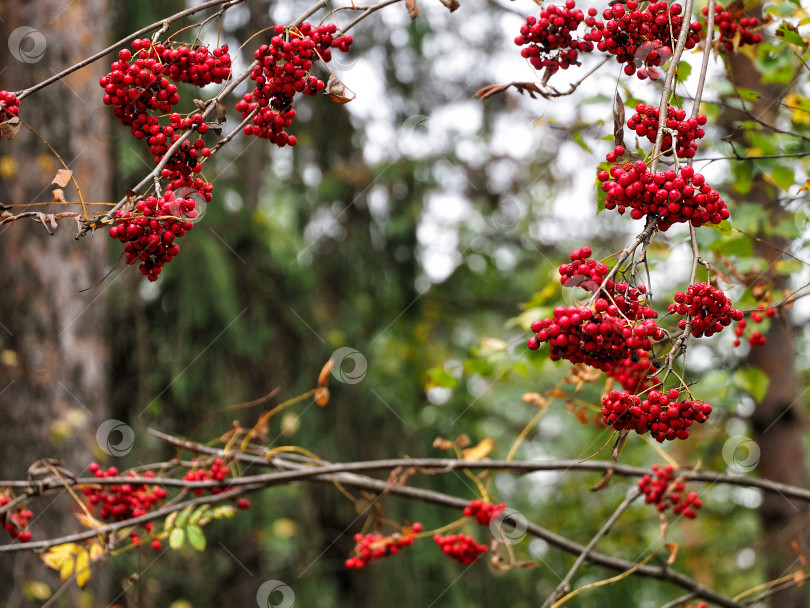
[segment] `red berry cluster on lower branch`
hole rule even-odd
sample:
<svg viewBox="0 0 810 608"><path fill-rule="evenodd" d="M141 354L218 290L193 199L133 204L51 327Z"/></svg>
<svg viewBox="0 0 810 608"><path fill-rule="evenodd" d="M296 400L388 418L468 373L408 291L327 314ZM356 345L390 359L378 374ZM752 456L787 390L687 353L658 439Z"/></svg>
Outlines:
<svg viewBox="0 0 810 608"><path fill-rule="evenodd" d="M356 545L354 550L355 555L345 561L346 568L362 569L373 559L383 558L398 553L400 549L411 545L415 539L417 534L422 531L423 525L417 522L408 527L403 528L402 532L388 536L377 533L356 534L354 538Z"/></svg>
<svg viewBox="0 0 810 608"><path fill-rule="evenodd" d="M755 17L746 17L736 16L719 4L715 4L715 28L719 30L719 39L726 50L731 51L735 50L735 45L739 47L746 45L752 45L762 42L762 35L751 30L759 25L759 19ZM708 7L704 7L701 12L704 16L708 16Z"/></svg>
<svg viewBox="0 0 810 608"><path fill-rule="evenodd" d="M474 517L479 525L489 525L491 521L498 513L506 508L505 503L495 504L478 499L470 502L463 510L463 514L468 517Z"/></svg>
<svg viewBox="0 0 810 608"><path fill-rule="evenodd" d="M756 324L761 324L767 318L773 317L776 313L776 309L772 308L766 308L766 304L760 304L755 312L750 313L751 320ZM735 337L734 346L740 346L742 338L748 325L747 320L743 318L737 321L734 331ZM751 333L748 338L748 345L752 348L766 344L766 338L761 331L756 330Z"/></svg>
<svg viewBox="0 0 810 608"><path fill-rule="evenodd" d="M109 229L109 235L125 244L125 256L127 264L133 264L141 259L140 270L151 281L156 281L163 265L171 261L179 252L179 246L175 241L193 228L192 220L198 216L195 199L176 198L172 191L167 191L160 199L149 197L138 202L133 210L120 210L115 212L116 223Z"/></svg>
<svg viewBox="0 0 810 608"><path fill-rule="evenodd" d="M710 336L721 331L733 321L740 322L743 318L743 312L733 307L732 302L723 291L706 283L700 282L689 286L686 293L679 292L674 295L675 303L669 305L668 312L683 315L690 314L692 323L691 328L691 335L695 337ZM678 323L679 329L685 329L687 320L681 319Z"/></svg>
<svg viewBox="0 0 810 608"><path fill-rule="evenodd" d="M614 164L609 171L600 171L597 176L606 195L605 208L610 210L615 209L622 215L629 208L632 219L640 219L651 214L658 217L657 226L660 231L665 231L674 224L689 222L696 227L708 224L719 224L730 217L727 206L717 191L707 184L702 174L696 174L691 166L682 167L679 173L672 169L653 174L646 163L640 160L634 163ZM609 160L622 155L615 152L608 155Z"/></svg>
<svg viewBox="0 0 810 608"><path fill-rule="evenodd" d="M89 504L98 508L98 517L102 519L112 518L118 521L122 521L135 517L139 517L151 511L156 504L167 497L167 491L158 485L126 484L118 485L85 487L82 492L87 498ZM105 471L96 463L90 463L89 469L97 478L116 477L120 474L116 467L110 467ZM147 471L139 476L150 478L155 477L154 472ZM136 473L129 471L126 477L136 477Z"/></svg>
<svg viewBox="0 0 810 608"><path fill-rule="evenodd" d="M23 543L30 541L32 536L28 528L29 523L33 520L33 512L23 506L17 506L0 518L0 522L11 538ZM0 508L12 502L12 498L7 495L0 495Z"/></svg>
<svg viewBox="0 0 810 608"><path fill-rule="evenodd" d="M479 543L475 539L468 535L464 534L457 534L445 536L437 534L432 538L445 555L466 565L472 564L484 553L488 550L487 546Z"/></svg>
<svg viewBox="0 0 810 608"><path fill-rule="evenodd" d="M653 390L644 398L628 392L611 391L602 398L602 413L604 423L618 430L633 430L640 435L649 431L654 439L660 443L666 440L687 439L690 433L689 429L695 422L702 423L708 419L712 411L711 404L688 399L679 403L680 392L678 389L671 389L665 392Z"/></svg>
<svg viewBox="0 0 810 608"><path fill-rule="evenodd" d="M697 510L701 509L702 503L694 491L684 495L685 487L684 482L678 479L673 480L674 467L670 465L663 467L652 465L652 475L646 473L638 483L638 487L646 497L644 503L655 504L659 512L663 512L672 507L675 514L682 514L686 517L692 519L697 516Z"/></svg>

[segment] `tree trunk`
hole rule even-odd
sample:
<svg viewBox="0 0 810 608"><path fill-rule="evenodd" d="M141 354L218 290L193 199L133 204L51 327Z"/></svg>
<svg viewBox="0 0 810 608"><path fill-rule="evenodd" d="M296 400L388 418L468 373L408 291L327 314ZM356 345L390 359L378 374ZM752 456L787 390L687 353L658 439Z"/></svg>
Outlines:
<svg viewBox="0 0 810 608"><path fill-rule="evenodd" d="M107 270L105 233L75 241L77 226L70 220L61 220L54 236L49 236L43 226L27 219L0 227L0 256L3 278L0 318L0 403L3 419L0 429L0 479L24 479L29 465L44 456L59 458L76 474L83 473L88 463L100 455L96 445L96 430L106 418L109 377L104 292L115 285L109 281L82 294L79 290L97 283ZM0 25L0 89L19 90L41 81L105 45L109 16L107 0L66 3L61 0L4 0ZM22 100L20 116L50 143L72 170L86 201L110 200L109 109L103 106L98 80L104 73L105 61L100 61ZM14 140L0 142L0 203L15 205L13 212L44 209L25 205L52 200L50 183L61 164L45 144L24 127ZM6 607L37 605L23 593L27 582L45 580L54 591L61 583L35 556L17 553L0 557L0 594ZM32 508L35 514L32 530L34 539L78 531L72 500L38 501ZM101 569L94 569L92 591L98 595L105 586ZM65 200L79 200L74 186L64 188ZM78 211L77 206L56 211Z"/></svg>
<svg viewBox="0 0 810 608"><path fill-rule="evenodd" d="M805 431L804 410L806 405L796 369L795 336L797 329L788 314L773 320L766 336L767 344L752 349L746 363L763 371L769 379L768 392L757 405L751 420L756 444L760 453L757 471L762 478L806 488L808 481L803 435ZM764 493L759 515L762 527L760 554L766 561L766 574L771 581L801 569L800 561L792 546L794 542L805 555L810 555L810 532L808 528L808 506L804 503L788 499L776 493ZM760 96L748 106L752 115L770 124L775 124L779 102L788 91L782 85L765 85L755 66L742 52L731 55L727 63L729 77L735 87L756 91ZM788 245L787 241L773 235L758 234L761 239L755 243L754 253L768 262L762 276L773 283L777 301L783 288L788 287L789 276L777 274L774 266ZM747 201L762 204L764 218L776 225L786 214L779 204L778 196L759 174L755 179L752 190L746 197ZM773 596L771 605L783 608L804 608L810 604L810 590L806 585L789 589ZM733 121L749 119L741 112L725 112L723 121L728 129ZM739 129L731 133L732 142L744 142L744 133ZM762 17L760 5L753 16Z"/></svg>

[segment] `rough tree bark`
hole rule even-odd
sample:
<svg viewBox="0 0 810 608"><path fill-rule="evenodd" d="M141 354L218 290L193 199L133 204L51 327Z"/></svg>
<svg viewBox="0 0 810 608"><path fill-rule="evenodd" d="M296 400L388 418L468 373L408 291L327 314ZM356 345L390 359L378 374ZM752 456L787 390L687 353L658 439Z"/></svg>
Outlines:
<svg viewBox="0 0 810 608"><path fill-rule="evenodd" d="M93 459L104 455L96 448L96 429L106 418L109 377L104 294L111 281L79 294L79 290L95 284L106 272L106 235L75 241L76 224L64 220L52 237L41 226L25 220L0 228L0 272L3 279L0 301L0 430L0 479L25 478L28 465L42 457L58 457L77 474ZM69 2L62 0L3 0L0 4L0 89L19 90L41 81L105 45L109 19L108 0ZM103 107L98 81L105 63L99 62L23 100L20 115L57 150L73 172L87 201L110 200L109 109ZM49 149L24 127L13 141L0 141L0 203L19 205L51 200L50 182L60 165ZM38 557L16 553L14 557L0 555L0 597L8 608L38 604L25 596L26 582L46 580L53 590L59 586L58 576L49 575ZM48 505L44 500L35 511L34 536L75 531L77 526L69 500ZM98 597L105 584L101 571L94 571L92 589ZM65 188L66 200L78 200L74 187Z"/></svg>
<svg viewBox="0 0 810 608"><path fill-rule="evenodd" d="M773 319L764 345L751 350L746 363L763 371L769 379L768 389L751 418L755 441L761 451L757 471L762 477L783 483L804 487L809 483L803 437L805 431L806 391L801 391L796 365L795 336L798 328L790 321L789 314ZM766 560L768 579L775 579L800 569L800 561L791 544L795 541L804 555L810 555L810 534L807 505L768 492L764 497L759 513L762 529L762 540L759 553ZM763 84L761 75L753 63L742 53L730 54L727 64L729 78L735 87L755 91L760 95L747 106L752 115L770 124L775 124L779 101L790 91L787 85ZM784 257L781 251L789 245L787 241L771 235L758 234L764 240L755 242L754 254L767 261L767 268L763 268L762 278L772 283L777 293L788 286L789 277L776 272L775 263ZM786 215L773 188L759 175L745 201L762 204L764 217L775 225ZM810 604L810 589L806 586L793 588L773 596L771 605L783 608L804 608ZM733 142L745 143L745 132L732 127L733 122L750 118L742 112L726 112L723 119ZM761 6L757 6L753 16L761 17Z"/></svg>

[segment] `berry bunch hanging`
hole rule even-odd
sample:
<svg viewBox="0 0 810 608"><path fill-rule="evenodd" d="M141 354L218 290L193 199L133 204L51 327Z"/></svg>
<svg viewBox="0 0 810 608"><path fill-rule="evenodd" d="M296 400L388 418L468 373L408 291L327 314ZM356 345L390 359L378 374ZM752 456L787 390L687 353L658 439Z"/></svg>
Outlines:
<svg viewBox="0 0 810 608"><path fill-rule="evenodd" d="M28 526L33 519L33 512L23 506L18 506L5 513L0 522L11 538L23 543L30 541L32 536ZM0 495L0 508L12 502L12 498L7 495Z"/></svg>
<svg viewBox="0 0 810 608"><path fill-rule="evenodd" d="M464 508L463 513L466 517L474 517L478 524L484 526L489 525L492 519L507 507L504 503L496 504L478 499L472 501Z"/></svg>
<svg viewBox="0 0 810 608"><path fill-rule="evenodd" d="M567 0L563 8L551 4L543 8L538 19L530 15L520 30L520 35L515 38L515 45L526 46L521 52L521 56L527 59L536 70L547 69L552 74L560 69L565 69L577 63L579 53L593 51L594 45L591 34L586 32L581 39L576 38L576 32L579 26L586 19L583 11L575 8L575 0ZM597 14L596 9L592 8L588 12L591 19Z"/></svg>
<svg viewBox="0 0 810 608"><path fill-rule="evenodd" d="M474 563L480 556L488 551L487 546L479 543L471 536L464 534L457 534L445 536L437 534L433 538L434 542L438 545L442 552L449 557L466 565Z"/></svg>
<svg viewBox="0 0 810 608"><path fill-rule="evenodd" d="M697 511L701 508L702 504L696 492L690 492L684 496L685 484L681 479L673 479L674 468L670 465L663 467L653 465L651 469L652 475L646 473L637 484L645 496L645 504L655 504L659 512L664 512L671 507L675 514L680 514L691 519L697 518Z"/></svg>
<svg viewBox="0 0 810 608"><path fill-rule="evenodd" d="M762 43L762 35L753 31L759 24L759 19L755 17L744 17L735 15L720 4L715 4L715 17L714 23L719 33L719 39L724 48L728 51L733 51L737 47ZM708 7L703 7L702 12L703 16L708 16Z"/></svg>
<svg viewBox="0 0 810 608"><path fill-rule="evenodd" d="M691 328L691 336L696 337L710 337L735 321L743 321L743 312L733 307L732 302L723 291L706 283L700 282L689 286L687 292L677 292L674 297L675 303L669 305L668 312L681 315L690 315L692 321ZM683 330L686 326L686 319L680 319L677 326Z"/></svg>
<svg viewBox="0 0 810 608"><path fill-rule="evenodd" d="M352 36L335 36L337 29L334 24L315 26L304 22L299 28L276 25L269 45L263 44L254 53L257 63L249 77L257 84L252 92L245 95L236 107L244 119L256 110L251 123L243 128L246 134L268 139L279 147L296 145L297 139L286 132L296 114L291 104L297 94L314 96L325 88L325 83L309 72L319 59L326 63L330 61L332 47L346 53L353 42Z"/></svg>
<svg viewBox="0 0 810 608"><path fill-rule="evenodd" d="M421 523L414 523L409 527L405 527L402 532L388 536L377 533L355 534L355 555L346 560L344 565L348 568L362 569L373 559L379 559L398 553L400 549L411 545L415 539L417 534L422 531L423 527Z"/></svg>
<svg viewBox="0 0 810 608"><path fill-rule="evenodd" d="M693 423L702 423L709 419L712 409L710 404L689 399L682 402L678 401L680 394L679 390L674 388L665 392L652 389L645 398L627 392L611 391L602 398L602 413L604 423L618 430L633 430L640 435L649 431L654 439L660 443L666 440L687 439L690 434L689 430Z"/></svg>
<svg viewBox="0 0 810 608"><path fill-rule="evenodd" d="M633 163L614 164L609 171L601 170L597 176L602 190L606 193L605 208L610 210L615 209L622 215L629 208L632 219L639 219L654 214L657 218L657 229L663 232L675 224L689 222L696 228L707 224L716 225L729 218L730 214L726 204L717 191L707 184L703 175L695 172L691 166L683 166L678 173L673 168L652 174L646 162L640 160ZM624 153L624 148L620 146L606 156L609 162Z"/></svg>
<svg viewBox="0 0 810 608"><path fill-rule="evenodd" d="M119 485L84 487L83 492L90 506L98 507L98 518L103 519L111 518L117 521L124 521L128 519L141 516L151 511L156 504L166 498L168 494L160 485L126 484ZM95 462L89 465L89 470L98 478L118 477L120 471L115 467L110 467L105 471ZM139 476L150 478L155 477L154 472L147 471ZM135 472L129 471L126 477L136 477Z"/></svg>
<svg viewBox="0 0 810 608"><path fill-rule="evenodd" d="M0 90L0 123L19 115L19 101L15 94L4 90Z"/></svg>
<svg viewBox="0 0 810 608"><path fill-rule="evenodd" d="M667 114L666 129L677 132L675 150L678 158L693 158L697 150L696 140L700 139L706 134L702 128L707 122L706 115L700 114L693 118L686 119L686 111L668 105ZM659 124L660 111L658 107L641 103L636 106L636 111L627 122L627 126L636 132L639 137L646 137L651 143L655 143ZM662 154L672 156L673 141L672 134L665 132L661 146Z"/></svg>

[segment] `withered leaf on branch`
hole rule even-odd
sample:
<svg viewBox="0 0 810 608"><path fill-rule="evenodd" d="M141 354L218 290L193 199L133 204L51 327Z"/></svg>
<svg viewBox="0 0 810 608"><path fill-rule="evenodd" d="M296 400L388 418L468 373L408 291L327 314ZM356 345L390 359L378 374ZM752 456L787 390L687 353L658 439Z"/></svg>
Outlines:
<svg viewBox="0 0 810 608"><path fill-rule="evenodd" d="M56 174L52 181L52 185L57 187L62 188L66 187L70 182L72 177L72 171L65 169L59 169Z"/></svg>
<svg viewBox="0 0 810 608"><path fill-rule="evenodd" d="M440 2L452 12L459 8L460 4L458 0L440 0Z"/></svg>
<svg viewBox="0 0 810 608"><path fill-rule="evenodd" d="M218 100L216 102L216 114L218 123L222 124L226 121L227 113L227 107L222 101Z"/></svg>
<svg viewBox="0 0 810 608"><path fill-rule="evenodd" d="M443 450L448 450L453 449L454 443L450 440L440 437L436 437L432 445L433 448Z"/></svg>
<svg viewBox="0 0 810 608"><path fill-rule="evenodd" d="M206 108L208 104L208 102L198 99L193 99L194 104L200 111L204 111Z"/></svg>
<svg viewBox="0 0 810 608"><path fill-rule="evenodd" d="M406 5L408 12L409 17L412 21L416 19L419 15L419 9L416 3L416 0L406 0Z"/></svg>
<svg viewBox="0 0 810 608"><path fill-rule="evenodd" d="M537 99L536 94L541 94L541 91L537 84L530 82L513 82L506 84L493 84L485 86L476 92L475 96L483 100L506 91L509 87L514 87L522 94L527 93L532 99Z"/></svg>
<svg viewBox="0 0 810 608"><path fill-rule="evenodd" d="M54 201L59 202L65 202L64 193L62 189L60 188L55 188L52 192L54 199Z"/></svg>
<svg viewBox="0 0 810 608"><path fill-rule="evenodd" d="M330 76L324 89L324 94L332 101L339 104L344 104L353 100L356 96L347 97L346 95L347 87L333 74Z"/></svg>
<svg viewBox="0 0 810 608"><path fill-rule="evenodd" d="M469 460L474 461L481 460L487 456L491 452L494 447L494 442L491 437L487 437L475 446L462 451L462 458L465 460Z"/></svg>
<svg viewBox="0 0 810 608"><path fill-rule="evenodd" d="M0 123L0 135L4 136L9 140L16 136L21 127L21 121L16 115L8 120Z"/></svg>
<svg viewBox="0 0 810 608"><path fill-rule="evenodd" d="M54 235L56 230L58 226L56 219L55 214L51 213L48 214L40 212L37 215L38 219L46 229L50 235Z"/></svg>
<svg viewBox="0 0 810 608"><path fill-rule="evenodd" d="M624 146L624 135L625 113L625 108L624 103L618 91L615 92L614 114L614 146Z"/></svg>

